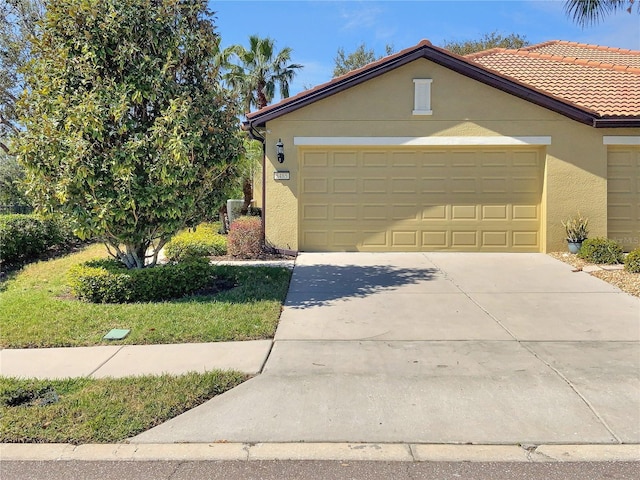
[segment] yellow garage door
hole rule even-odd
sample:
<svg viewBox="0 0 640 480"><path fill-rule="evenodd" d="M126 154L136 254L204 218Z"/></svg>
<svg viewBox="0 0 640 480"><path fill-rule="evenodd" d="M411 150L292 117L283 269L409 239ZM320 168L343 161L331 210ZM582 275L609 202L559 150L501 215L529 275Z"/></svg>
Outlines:
<svg viewBox="0 0 640 480"><path fill-rule="evenodd" d="M540 252L540 203L542 187L542 156L539 148L495 148L387 149L308 148L300 151L301 158L299 208L300 249L308 251L423 251L444 250L467 251L509 251Z"/></svg>
<svg viewBox="0 0 640 480"><path fill-rule="evenodd" d="M608 237L617 241L628 251L640 247L640 146L632 147L610 147L608 153Z"/></svg>

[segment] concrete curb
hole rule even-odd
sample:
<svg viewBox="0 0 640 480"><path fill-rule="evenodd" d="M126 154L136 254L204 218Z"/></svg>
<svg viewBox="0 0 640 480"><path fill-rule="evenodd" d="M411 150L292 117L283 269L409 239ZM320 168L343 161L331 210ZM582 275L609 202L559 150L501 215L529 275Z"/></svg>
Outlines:
<svg viewBox="0 0 640 480"><path fill-rule="evenodd" d="M469 462L610 462L615 461L640 462L640 445L634 444L610 445L483 445L425 444L329 443L260 443L256 444L236 443L184 444L88 444L76 446L68 444L6 444L0 444L0 461L177 461L284 460L328 460L420 462L424 461Z"/></svg>

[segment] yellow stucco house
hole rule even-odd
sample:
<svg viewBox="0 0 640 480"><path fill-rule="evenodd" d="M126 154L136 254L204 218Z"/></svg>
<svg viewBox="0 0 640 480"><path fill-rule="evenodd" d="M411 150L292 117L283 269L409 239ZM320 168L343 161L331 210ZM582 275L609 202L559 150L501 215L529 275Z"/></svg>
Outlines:
<svg viewBox="0 0 640 480"><path fill-rule="evenodd" d="M590 219L590 237L605 236L619 241L627 249L640 248L640 52L560 41L549 42L517 50L496 49L462 57L424 42L248 115L244 127L265 142L263 177L257 200L264 210L266 243L279 249L291 251L455 251L542 252L566 249L562 221L579 212Z"/></svg>

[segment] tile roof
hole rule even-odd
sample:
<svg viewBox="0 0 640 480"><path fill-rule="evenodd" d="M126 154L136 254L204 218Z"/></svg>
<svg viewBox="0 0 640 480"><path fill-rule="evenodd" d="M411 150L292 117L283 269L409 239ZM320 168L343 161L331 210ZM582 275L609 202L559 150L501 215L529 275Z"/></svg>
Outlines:
<svg viewBox="0 0 640 480"><path fill-rule="evenodd" d="M578 58L597 61L605 63L635 67L640 67L640 51L577 43L573 42L555 40L523 48L520 50L557 56Z"/></svg>
<svg viewBox="0 0 640 480"><path fill-rule="evenodd" d="M502 75L596 114L601 117L640 117L640 51L636 51L559 41L553 41L516 50L504 49L494 49L465 56L469 60Z"/></svg>
<svg viewBox="0 0 640 480"><path fill-rule="evenodd" d="M608 127L640 126L640 51L627 50L561 41L551 41L517 50L505 49L492 49L462 57L441 48L433 46L428 40L422 40L419 44L396 53L257 111L248 113L244 128L262 127L269 121L363 82L420 58L424 58L444 66L456 72L514 95L583 123L597 127Z"/></svg>

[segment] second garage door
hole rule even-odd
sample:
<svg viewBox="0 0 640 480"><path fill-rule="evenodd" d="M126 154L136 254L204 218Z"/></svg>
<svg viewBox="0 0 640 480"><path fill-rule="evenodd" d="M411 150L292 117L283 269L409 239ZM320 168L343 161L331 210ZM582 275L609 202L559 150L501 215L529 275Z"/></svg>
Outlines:
<svg viewBox="0 0 640 480"><path fill-rule="evenodd" d="M640 180L638 176L640 171L640 147L634 146L627 147L609 147L608 155L608 237L617 241L628 251L640 247Z"/></svg>
<svg viewBox="0 0 640 480"><path fill-rule="evenodd" d="M540 230L542 179L542 152L538 148L502 148L383 149L311 148L300 150L299 238L301 251L423 251L442 250L465 251L506 251L539 252L541 243Z"/></svg>

